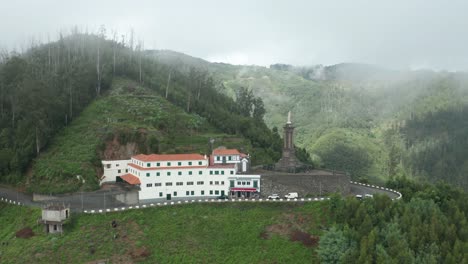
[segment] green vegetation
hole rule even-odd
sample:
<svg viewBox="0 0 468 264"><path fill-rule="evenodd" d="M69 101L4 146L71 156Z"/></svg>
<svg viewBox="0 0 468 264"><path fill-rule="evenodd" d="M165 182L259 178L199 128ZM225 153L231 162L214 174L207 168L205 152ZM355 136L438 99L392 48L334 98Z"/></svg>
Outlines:
<svg viewBox="0 0 468 264"><path fill-rule="evenodd" d="M158 62L151 53L143 52L140 44L136 47L123 42L105 40L105 29L101 28L99 35L91 35L74 32L70 36L62 37L56 42L31 48L24 54L5 54L0 62L0 181L28 187L28 191L51 193L77 191L82 184L77 175L82 175L86 182L82 189L97 189L101 169L100 158L127 158L131 154L152 152L167 153L195 152L208 153L209 139L215 138L215 147L221 145L238 148L253 155L252 164L271 164L280 158L281 140L277 133L272 132L263 121L264 112L262 99L245 93L245 101L236 101L218 92L214 87L213 77L208 72L197 69L175 68Z"/></svg>
<svg viewBox="0 0 468 264"><path fill-rule="evenodd" d="M468 212L468 207L466 203L468 196L465 192L445 184L429 185L418 184L404 178L398 178L390 182L389 186L399 189L402 193L404 199L395 203L385 196L376 196L372 199L366 199L362 201L350 198L344 200L339 197L333 197L329 204L334 220L333 227L321 238L320 247L318 253L322 263L468 263L468 224L466 216Z"/></svg>
<svg viewBox="0 0 468 264"><path fill-rule="evenodd" d="M101 164L101 159L130 159L129 153L181 153L186 152L209 153L209 138L215 139L216 145L223 145L229 147L243 146L246 152L251 150L249 142L234 135L228 135L220 132L214 128L203 118L195 114L189 114L165 100L152 91L145 88L132 81L124 79L114 79L109 94L93 101L71 125L67 127L55 137L48 149L35 160L29 185L31 191L42 193L50 193L75 191L80 185L82 181L75 176L80 175L86 180L84 189L92 189L97 187Z"/></svg>
<svg viewBox="0 0 468 264"><path fill-rule="evenodd" d="M303 204L269 203L243 203L197 204L146 209L96 215L72 214L71 222L65 226L64 235L46 235L35 222L41 212L37 209L0 204L0 225L0 241L9 243L0 247L0 263L50 263L57 262L80 263L96 260L109 260L113 263L118 262L128 263L133 261L147 263L219 263L223 262L256 263L304 263L317 262L316 247L315 241L309 248L300 241L291 241L294 232L299 231L316 237L322 234L322 228L328 225L329 217L326 203L315 202ZM24 227L31 227L36 235L28 239L14 238L14 233ZM118 225L115 229L111 227L112 220L116 220ZM307 234L305 243L312 238Z"/></svg>

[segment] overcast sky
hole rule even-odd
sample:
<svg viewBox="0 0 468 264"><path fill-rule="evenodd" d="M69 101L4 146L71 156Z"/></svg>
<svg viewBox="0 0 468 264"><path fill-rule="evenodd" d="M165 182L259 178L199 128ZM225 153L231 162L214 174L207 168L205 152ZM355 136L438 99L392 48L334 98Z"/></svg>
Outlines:
<svg viewBox="0 0 468 264"><path fill-rule="evenodd" d="M137 37L143 40L146 48L169 49L210 60L238 64L248 64L267 65L278 62L299 65L323 64L328 65L343 62L361 62L381 65L393 68L425 68L455 70L468 70L468 1L416 0L350 0L334 1L295 0L275 1L251 0L211 1L207 0L179 1L170 0L162 1L77 0L73 1L61 0L0 0L2 10L0 18L0 47L21 49L33 38L47 40L47 35L54 39L60 30L69 30L74 25L94 31L104 24L109 35L114 30L126 35L133 28Z"/></svg>

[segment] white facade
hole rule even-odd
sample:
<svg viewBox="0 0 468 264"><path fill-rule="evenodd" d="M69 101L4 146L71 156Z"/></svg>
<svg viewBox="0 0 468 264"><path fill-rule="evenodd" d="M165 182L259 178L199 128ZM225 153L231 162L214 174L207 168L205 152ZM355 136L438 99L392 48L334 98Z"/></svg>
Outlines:
<svg viewBox="0 0 468 264"><path fill-rule="evenodd" d="M236 149L215 149L212 154L213 158L212 164L216 165L227 164L235 164L237 168L238 172L240 172L244 173L248 171L249 157L248 155L241 153Z"/></svg>
<svg viewBox="0 0 468 264"><path fill-rule="evenodd" d="M106 182L112 178L116 181L118 175L128 182L127 178L131 178L133 183L138 182L140 187L139 196L139 200L158 199L163 199L170 200L174 198L180 198L201 197L214 198L223 195L230 195L231 189L237 186L248 187L250 192L260 192L260 175L241 175L237 174L239 163L221 164L214 164L210 165L210 161L209 157L196 154L173 154L161 155L153 154L151 155L137 155L126 161L103 161L105 178ZM116 171L119 167L121 170L120 174ZM127 171L127 174L122 175L122 171Z"/></svg>
<svg viewBox="0 0 468 264"><path fill-rule="evenodd" d="M128 173L128 164L132 161L130 160L103 160L102 162L104 170L104 173L102 177L100 182L101 184L107 182L115 182L117 176L121 176Z"/></svg>

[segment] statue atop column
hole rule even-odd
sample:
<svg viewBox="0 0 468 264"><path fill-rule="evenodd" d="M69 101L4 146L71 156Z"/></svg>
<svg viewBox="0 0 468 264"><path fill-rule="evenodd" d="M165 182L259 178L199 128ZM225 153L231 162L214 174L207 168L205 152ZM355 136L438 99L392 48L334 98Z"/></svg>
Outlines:
<svg viewBox="0 0 468 264"><path fill-rule="evenodd" d="M284 131L284 135L283 139L284 143L283 146L282 157L275 166L275 170L290 172L294 172L297 168L301 166L301 164L298 160L295 155L295 151L293 139L294 127L291 121L291 113L289 110L287 121L284 127L283 126Z"/></svg>

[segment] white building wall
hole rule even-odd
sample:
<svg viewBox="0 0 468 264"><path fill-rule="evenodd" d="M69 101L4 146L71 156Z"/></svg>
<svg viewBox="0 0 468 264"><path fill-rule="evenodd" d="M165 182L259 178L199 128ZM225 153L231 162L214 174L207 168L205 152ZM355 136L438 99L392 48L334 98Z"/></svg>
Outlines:
<svg viewBox="0 0 468 264"><path fill-rule="evenodd" d="M228 164L239 163L240 161L240 155L214 155L214 161L213 159L214 164ZM223 157L225 157L225 162L223 162ZM231 160L228 159L231 158Z"/></svg>
<svg viewBox="0 0 468 264"><path fill-rule="evenodd" d="M117 176L121 176L128 173L128 164L129 164L131 160L103 160L102 162L104 170L103 176L101 180L100 184L107 182L115 182Z"/></svg>
<svg viewBox="0 0 468 264"><path fill-rule="evenodd" d="M231 181L234 181L234 188L256 188L258 192L261 192L261 176L259 175L246 175L242 174L240 175L236 175L228 177L229 183L229 185ZM257 186L255 187L254 181L257 181Z"/></svg>
<svg viewBox="0 0 468 264"><path fill-rule="evenodd" d="M167 194L171 194L171 198L186 198L199 196L214 197L220 196L223 192L226 196L229 191L229 184L228 177L235 174L234 168L186 168L182 169L162 169L146 170L142 171L134 170L142 176L139 176L141 183L140 187L139 198L142 200L146 199L167 198ZM209 174L211 170L213 174ZM214 173L218 171L217 175Z"/></svg>

